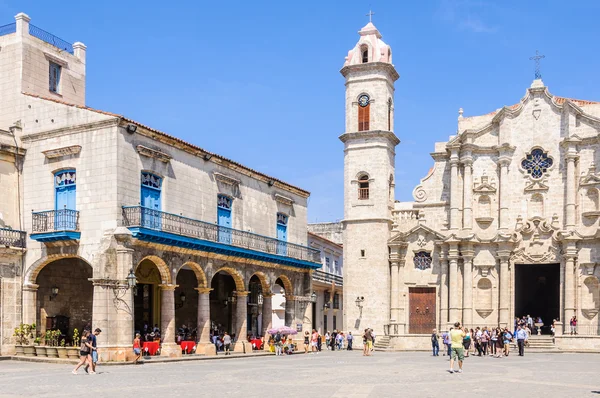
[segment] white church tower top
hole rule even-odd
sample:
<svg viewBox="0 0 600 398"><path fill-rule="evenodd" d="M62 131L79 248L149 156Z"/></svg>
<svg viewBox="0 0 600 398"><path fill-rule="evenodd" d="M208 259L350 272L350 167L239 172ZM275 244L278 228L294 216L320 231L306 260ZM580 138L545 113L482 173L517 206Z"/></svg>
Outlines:
<svg viewBox="0 0 600 398"><path fill-rule="evenodd" d="M392 55L390 46L382 40L381 41L382 35L371 21L359 31L360 38L355 47L348 52L348 55L345 60L344 66L354 65L372 62L383 62L391 64L392 62ZM367 15L372 15L372 12Z"/></svg>

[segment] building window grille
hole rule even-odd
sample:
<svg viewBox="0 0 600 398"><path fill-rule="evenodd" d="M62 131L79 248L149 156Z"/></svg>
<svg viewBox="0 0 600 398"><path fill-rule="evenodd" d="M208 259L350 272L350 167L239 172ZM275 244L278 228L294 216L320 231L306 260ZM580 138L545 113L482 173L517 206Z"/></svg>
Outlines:
<svg viewBox="0 0 600 398"><path fill-rule="evenodd" d="M431 268L432 261L431 254L427 252L423 251L420 252L416 253L415 252L414 261L415 269L423 270Z"/></svg>
<svg viewBox="0 0 600 398"><path fill-rule="evenodd" d="M277 213L277 224L281 225L286 226L288 222L288 216L285 214L281 213Z"/></svg>
<svg viewBox="0 0 600 398"><path fill-rule="evenodd" d="M162 178L155 175L151 173L146 172L142 172L141 175L141 180L142 186L159 190L161 189L162 179Z"/></svg>
<svg viewBox="0 0 600 398"><path fill-rule="evenodd" d="M542 177L553 164L553 159L550 158L546 152L539 148L537 148L532 150L530 154L527 154L525 159L521 163L522 168L534 179L538 179Z"/></svg>
<svg viewBox="0 0 600 398"><path fill-rule="evenodd" d="M230 210L231 210L232 204L232 199L229 197L225 195L218 195L218 207L223 209Z"/></svg>
<svg viewBox="0 0 600 398"><path fill-rule="evenodd" d="M368 176L364 175L359 178L358 183L359 187L358 198L360 200L365 200L369 199L369 181Z"/></svg>
<svg viewBox="0 0 600 398"><path fill-rule="evenodd" d="M55 63L51 62L49 64L49 89L50 91L55 93L59 93L59 88L61 73L61 66Z"/></svg>

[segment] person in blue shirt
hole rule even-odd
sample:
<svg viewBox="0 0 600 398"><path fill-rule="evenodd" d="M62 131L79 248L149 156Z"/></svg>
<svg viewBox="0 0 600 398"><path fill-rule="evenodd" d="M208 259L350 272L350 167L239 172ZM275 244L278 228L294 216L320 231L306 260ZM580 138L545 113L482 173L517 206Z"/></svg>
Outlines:
<svg viewBox="0 0 600 398"><path fill-rule="evenodd" d="M524 356L524 345L528 338L528 335L525 329L524 329L519 325L515 334L517 341L519 352L519 356Z"/></svg>

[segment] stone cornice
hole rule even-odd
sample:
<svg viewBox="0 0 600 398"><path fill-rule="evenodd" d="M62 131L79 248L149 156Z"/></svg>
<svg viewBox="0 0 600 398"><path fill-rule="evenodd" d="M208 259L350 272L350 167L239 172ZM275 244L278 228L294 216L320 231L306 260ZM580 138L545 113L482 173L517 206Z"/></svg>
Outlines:
<svg viewBox="0 0 600 398"><path fill-rule="evenodd" d="M156 159L164 163L168 163L170 161L172 157L166 153L159 150L154 149L141 145L137 145L136 149L139 154L148 157Z"/></svg>
<svg viewBox="0 0 600 398"><path fill-rule="evenodd" d="M110 118L108 119L90 123L85 123L67 127L30 134L24 135L21 138L22 142L27 143L54 138L62 136L80 133L86 131L100 129L108 127L113 127L118 125L119 118Z"/></svg>
<svg viewBox="0 0 600 398"><path fill-rule="evenodd" d="M67 156L75 155L79 154L82 148L80 145L72 145L70 146L53 149L42 151L46 158L51 159Z"/></svg>
<svg viewBox="0 0 600 398"><path fill-rule="evenodd" d="M380 138L384 138L388 140L392 143L394 147L398 145L400 141L396 135L392 131L374 130L368 130L370 131L352 132L347 132L341 135L339 138L343 143L345 143L350 140L357 139Z"/></svg>
<svg viewBox="0 0 600 398"><path fill-rule="evenodd" d="M388 73L390 79L394 82L400 77L393 64L382 62L369 62L365 63L345 66L339 72L347 79L351 73L356 72L377 72L383 70Z"/></svg>

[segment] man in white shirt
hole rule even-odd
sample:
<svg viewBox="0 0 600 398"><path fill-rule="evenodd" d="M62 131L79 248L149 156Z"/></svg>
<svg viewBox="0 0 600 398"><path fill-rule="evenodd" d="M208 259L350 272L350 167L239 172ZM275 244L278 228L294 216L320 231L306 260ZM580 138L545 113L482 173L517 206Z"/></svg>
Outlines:
<svg viewBox="0 0 600 398"><path fill-rule="evenodd" d="M524 329L520 326L518 326L517 329L515 336L516 337L519 351L519 356L524 356L524 347L525 343L528 339L528 335L525 329Z"/></svg>

